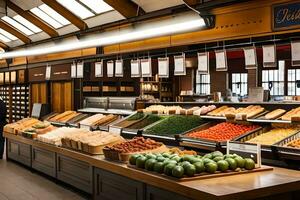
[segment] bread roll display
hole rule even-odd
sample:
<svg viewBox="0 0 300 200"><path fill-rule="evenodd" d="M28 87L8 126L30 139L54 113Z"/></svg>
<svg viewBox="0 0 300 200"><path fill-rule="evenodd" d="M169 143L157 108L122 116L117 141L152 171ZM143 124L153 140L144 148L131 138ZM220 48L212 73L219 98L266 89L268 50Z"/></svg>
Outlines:
<svg viewBox="0 0 300 200"><path fill-rule="evenodd" d="M272 119L276 119L282 115L287 111L283 109L277 109L273 111L269 113L268 112L265 116L265 119L272 120Z"/></svg>
<svg viewBox="0 0 300 200"><path fill-rule="evenodd" d="M300 107L293 109L288 112L281 117L282 121L283 120L291 121L293 117L294 121L295 120L298 118L300 118Z"/></svg>

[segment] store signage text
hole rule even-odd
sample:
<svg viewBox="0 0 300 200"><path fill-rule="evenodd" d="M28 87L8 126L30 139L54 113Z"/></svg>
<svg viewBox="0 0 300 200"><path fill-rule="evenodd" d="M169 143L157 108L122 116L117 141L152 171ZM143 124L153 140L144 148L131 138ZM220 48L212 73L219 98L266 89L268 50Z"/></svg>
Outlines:
<svg viewBox="0 0 300 200"><path fill-rule="evenodd" d="M298 28L300 27L300 1L294 3L284 4L274 5L273 8L273 30L291 29Z"/></svg>

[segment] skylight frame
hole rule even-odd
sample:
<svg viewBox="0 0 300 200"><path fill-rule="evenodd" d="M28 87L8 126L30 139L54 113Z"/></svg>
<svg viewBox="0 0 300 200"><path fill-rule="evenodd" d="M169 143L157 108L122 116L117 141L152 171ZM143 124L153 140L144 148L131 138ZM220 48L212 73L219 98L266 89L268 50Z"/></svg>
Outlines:
<svg viewBox="0 0 300 200"><path fill-rule="evenodd" d="M93 17L96 15L92 12L91 12L89 8L83 5L75 0L67 0L69 1L63 0L57 0L58 4L59 3L71 12L79 17L84 20L85 19L92 17Z"/></svg>
<svg viewBox="0 0 300 200"><path fill-rule="evenodd" d="M39 33L43 31L38 27L23 17L19 15L15 15L17 16L12 17L13 19L27 28L36 34L37 33Z"/></svg>
<svg viewBox="0 0 300 200"><path fill-rule="evenodd" d="M21 32L28 36L32 35L35 33L33 32L29 29L24 26L23 25L16 21L12 18L8 16L2 16L4 17L0 18L12 26L17 29Z"/></svg>
<svg viewBox="0 0 300 200"><path fill-rule="evenodd" d="M4 42L5 43L11 42L11 40L3 35L1 33L0 35L0 41Z"/></svg>
<svg viewBox="0 0 300 200"><path fill-rule="evenodd" d="M31 12L45 22L51 26L56 29L58 29L64 26L64 25L60 23L46 13L38 7L33 7L35 8L30 9L30 13Z"/></svg>
<svg viewBox="0 0 300 200"><path fill-rule="evenodd" d="M110 11L115 10L112 7L102 0L76 0L78 1L86 7L88 8L98 15L99 14L100 14Z"/></svg>
<svg viewBox="0 0 300 200"><path fill-rule="evenodd" d="M12 41L18 40L18 38L12 34L8 32L1 28L0 29L0 34L1 34L8 38Z"/></svg>
<svg viewBox="0 0 300 200"><path fill-rule="evenodd" d="M37 7L41 10L41 11L45 13L59 23L64 26L71 24L71 22L64 17L53 9L47 5L45 4L43 4Z"/></svg>

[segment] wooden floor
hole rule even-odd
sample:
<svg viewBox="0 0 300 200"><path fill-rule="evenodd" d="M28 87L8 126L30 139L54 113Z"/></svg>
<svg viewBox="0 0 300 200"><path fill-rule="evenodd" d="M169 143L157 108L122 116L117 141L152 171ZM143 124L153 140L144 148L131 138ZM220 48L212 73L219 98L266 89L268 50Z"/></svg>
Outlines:
<svg viewBox="0 0 300 200"><path fill-rule="evenodd" d="M75 189L65 186L61 184L57 184L53 181L37 173L31 171L13 162L8 162L4 159L0 161L0 200L63 200L79 200L88 199L85 195L77 193Z"/></svg>

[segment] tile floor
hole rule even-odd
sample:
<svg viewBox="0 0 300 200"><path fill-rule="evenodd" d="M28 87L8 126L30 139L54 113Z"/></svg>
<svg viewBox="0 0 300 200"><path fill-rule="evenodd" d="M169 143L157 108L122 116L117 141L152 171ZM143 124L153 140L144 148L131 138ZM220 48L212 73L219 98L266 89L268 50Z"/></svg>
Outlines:
<svg viewBox="0 0 300 200"><path fill-rule="evenodd" d="M75 192L75 190L61 184L57 184L52 180L37 173L31 171L13 162L8 162L4 159L0 161L0 200L70 200L81 200L88 199L87 197L79 193Z"/></svg>

